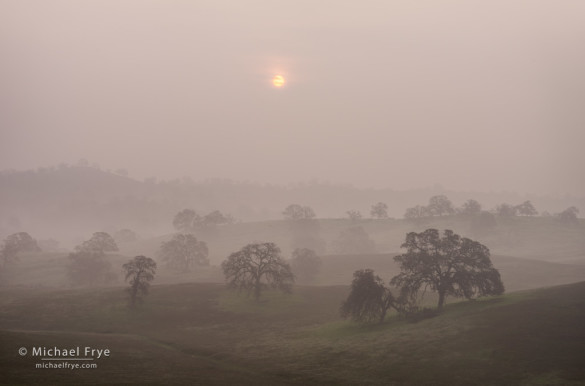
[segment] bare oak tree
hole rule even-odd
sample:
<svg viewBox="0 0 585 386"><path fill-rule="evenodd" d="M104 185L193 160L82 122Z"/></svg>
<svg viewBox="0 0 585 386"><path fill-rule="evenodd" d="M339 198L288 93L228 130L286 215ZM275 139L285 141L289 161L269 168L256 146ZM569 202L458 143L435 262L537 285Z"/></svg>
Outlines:
<svg viewBox="0 0 585 386"><path fill-rule="evenodd" d="M273 243L257 243L249 244L238 251L231 254L222 264L222 268L227 281L230 288L241 290L245 290L250 294L252 293L255 299L259 300L262 290L266 288L272 288L280 290L286 293L290 293L294 282L294 276L289 265L280 256L280 248Z"/></svg>

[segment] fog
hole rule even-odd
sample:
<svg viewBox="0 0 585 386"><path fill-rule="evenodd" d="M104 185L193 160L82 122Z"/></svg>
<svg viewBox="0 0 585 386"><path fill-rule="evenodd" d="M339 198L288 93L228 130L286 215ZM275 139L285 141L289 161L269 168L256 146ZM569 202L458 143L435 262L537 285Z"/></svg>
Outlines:
<svg viewBox="0 0 585 386"><path fill-rule="evenodd" d="M585 164L584 141L585 65L585 26L582 22L585 6L582 1L391 1L255 2L213 1L1 1L0 6L0 136L0 168L21 169L75 162L82 157L107 169L126 168L133 178L218 178L280 184L316 180L378 188L409 189L441 185L454 190L495 191L542 194L585 195L585 179L579 177ZM280 73L287 81L283 88L272 87L271 78Z"/></svg>
<svg viewBox="0 0 585 386"><path fill-rule="evenodd" d="M585 0L495 0L284 1L272 0L0 0L0 364L3 384L35 384L376 385L414 385L575 384L585 380L585 306L585 151Z"/></svg>

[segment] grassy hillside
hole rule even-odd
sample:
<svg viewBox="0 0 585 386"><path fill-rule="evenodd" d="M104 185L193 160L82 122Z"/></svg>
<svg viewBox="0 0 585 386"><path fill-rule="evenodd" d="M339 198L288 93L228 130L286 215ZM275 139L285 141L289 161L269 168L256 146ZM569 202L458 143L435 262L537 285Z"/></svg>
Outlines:
<svg viewBox="0 0 585 386"><path fill-rule="evenodd" d="M293 295L268 294L258 303L225 290L223 286L212 284L155 285L147 301L133 313L127 310L122 289L47 291L5 289L0 295L0 362L3 367L1 384L42 383L79 384L85 382L101 384L131 383L176 384L373 384L398 385L585 385L585 283L568 285L517 293L478 301L448 304L443 315L416 323L408 323L393 317L383 325L363 326L339 319L337 311L348 290L345 286L299 287ZM98 360L99 368L79 370L33 369L37 359L17 355L19 347L44 346L51 347L90 346L111 349L112 357Z"/></svg>

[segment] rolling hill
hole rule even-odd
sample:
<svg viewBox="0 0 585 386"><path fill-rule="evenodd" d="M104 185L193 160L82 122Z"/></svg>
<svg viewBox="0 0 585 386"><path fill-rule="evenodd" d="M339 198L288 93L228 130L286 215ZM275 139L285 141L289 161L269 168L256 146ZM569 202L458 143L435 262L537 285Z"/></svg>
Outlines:
<svg viewBox="0 0 585 386"><path fill-rule="evenodd" d="M382 325L359 325L338 319L338 306L347 294L346 286L300 287L290 296L268 293L258 303L225 290L223 286L214 284L155 285L145 303L133 312L127 310L122 289L40 291L17 289L4 290L0 296L0 361L3 365L1 384L45 383L76 384L84 382L98 384L295 384L472 385L585 385L585 282L574 284L514 293L495 298L449 304L442 315L415 323L409 323L394 317ZM88 346L111 350L111 357L96 359L97 369L35 369L36 357L17 355L20 347L31 349L35 346L58 347Z"/></svg>

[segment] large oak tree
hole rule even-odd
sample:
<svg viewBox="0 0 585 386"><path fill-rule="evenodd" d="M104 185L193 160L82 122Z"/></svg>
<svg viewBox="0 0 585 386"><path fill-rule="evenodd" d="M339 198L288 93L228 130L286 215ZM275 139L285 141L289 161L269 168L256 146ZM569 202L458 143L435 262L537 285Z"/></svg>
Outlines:
<svg viewBox="0 0 585 386"><path fill-rule="evenodd" d="M280 248L273 243L258 243L248 244L239 251L232 253L221 265L229 287L240 290L246 290L249 294L252 293L257 301L263 289L268 288L272 288L280 290L286 293L290 293L294 280L294 276L289 265L280 256Z"/></svg>
<svg viewBox="0 0 585 386"><path fill-rule="evenodd" d="M503 294L504 288L498 270L494 268L490 259L490 253L488 248L478 242L460 236L449 230L445 230L442 237L437 229L428 229L422 233L411 232L407 234L405 242L402 246L407 252L394 258L402 272L391 280L391 284L398 287L407 289L411 294L415 294L422 289L428 288L439 293L438 308L442 309L447 296L471 298L478 296Z"/></svg>

